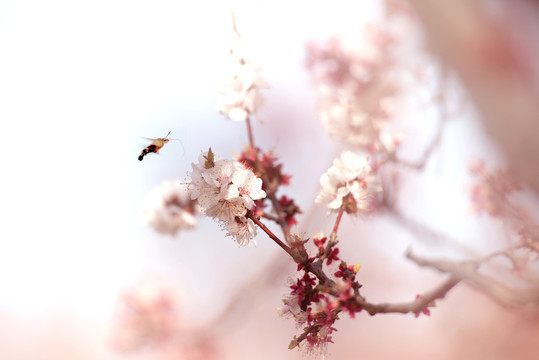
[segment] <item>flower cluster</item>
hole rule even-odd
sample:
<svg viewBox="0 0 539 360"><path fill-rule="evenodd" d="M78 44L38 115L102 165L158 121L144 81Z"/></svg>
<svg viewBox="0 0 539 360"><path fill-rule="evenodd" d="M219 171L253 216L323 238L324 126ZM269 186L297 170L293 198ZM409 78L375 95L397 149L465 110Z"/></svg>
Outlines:
<svg viewBox="0 0 539 360"><path fill-rule="evenodd" d="M469 169L472 174L479 178L480 182L472 187L471 192L472 203L476 212L485 212L494 217L502 216L509 211L509 201L508 197L513 191L521 189L518 185L514 184L506 172L499 170L495 173L488 172L483 162L478 160L470 162Z"/></svg>
<svg viewBox="0 0 539 360"><path fill-rule="evenodd" d="M122 293L119 300L111 341L117 351L130 354L148 349L154 351L154 358L165 359L174 359L205 360L221 358L219 345L211 335L204 333L191 333L187 330L191 324L180 316L181 299L177 292L155 279L147 279L142 280Z"/></svg>
<svg viewBox="0 0 539 360"><path fill-rule="evenodd" d="M335 159L332 166L320 178L321 189L318 194L315 200L316 204L327 204L329 212L339 211L342 206L348 214L363 213L367 213L372 210L376 194L382 190L379 180L370 165L367 158L362 158L350 151L344 151L340 157Z"/></svg>
<svg viewBox="0 0 539 360"><path fill-rule="evenodd" d="M470 192L473 209L478 213L485 212L493 217L502 219L508 222L513 230L518 236L522 246L528 248L534 252L539 252L539 226L525 209L517 204L512 197L513 193L517 191L522 190L521 186L515 183L508 172L500 169L495 172L489 172L486 168L484 162L479 160L473 160L469 166L470 172L480 181L472 187ZM521 262L513 256L512 261L514 266L518 267Z"/></svg>
<svg viewBox="0 0 539 360"><path fill-rule="evenodd" d="M230 50L230 54L229 73L226 80L221 84L220 95L217 105L217 110L232 120L237 121L242 121L247 119L250 114L255 114L257 109L262 103L263 99L259 89L267 87L266 82L261 79L259 74L259 70L245 55L245 50L242 43L240 35L236 31L237 39L235 44Z"/></svg>
<svg viewBox="0 0 539 360"><path fill-rule="evenodd" d="M307 65L319 83L323 97L321 101L319 113L322 122L331 136L353 148L372 153L392 153L400 141L383 130L393 114L395 99L399 86L396 81L398 77L393 54L393 46L396 40L390 33L381 27L372 26L367 33L366 46L360 54L354 54L344 49L340 41L336 38L331 38L324 44L311 43L308 47Z"/></svg>
<svg viewBox="0 0 539 360"><path fill-rule="evenodd" d="M218 220L221 225L227 232L227 236L231 236L242 246L246 245L256 236L256 227L252 220L246 218L245 214L255 206L255 200L264 198L266 194L262 189L262 180L255 175L251 170L246 168L239 161L216 158L210 147L208 152L200 155L198 164L192 164L193 170L190 175L189 190L192 200L197 200L198 204L207 215Z"/></svg>
<svg viewBox="0 0 539 360"><path fill-rule="evenodd" d="M318 253L313 257L308 256L305 245L309 240L302 240L296 235L291 245L298 265L297 270L305 272L290 285L291 292L282 300L285 306L279 310L280 315L294 318L297 328L302 328L302 333L294 338L288 347L291 349L297 347L305 340L309 350L324 350L328 343L332 342L332 333L337 329L333 326L341 312L346 312L353 318L357 312L362 310L357 301L358 290L361 286L355 279L360 265L348 266L342 260L339 269L335 274L336 282L325 277L311 276L314 268L319 269L331 265L333 261L339 261L339 250L336 246L337 240L328 240L321 231L313 236L313 243L318 249Z"/></svg>
<svg viewBox="0 0 539 360"><path fill-rule="evenodd" d="M303 332L299 337L294 337L289 346L290 349L297 347L305 339L310 350L323 350L328 343L333 342L331 335L336 329L332 326L338 317L337 303L331 303L328 296L319 291L316 287L318 280L306 273L290 286L291 291L289 296L285 297L283 301L285 308L278 310L282 316L293 317L296 322L296 328L302 328Z"/></svg>
<svg viewBox="0 0 539 360"><path fill-rule="evenodd" d="M331 262L341 260L338 256L339 252L340 252L339 248L335 247L331 242L327 244L327 237L321 232L317 232L313 237L313 243L318 247L318 253L317 257L322 260L326 260L326 265L331 265Z"/></svg>
<svg viewBox="0 0 539 360"><path fill-rule="evenodd" d="M178 321L178 316L176 306L177 300L175 295L167 289L154 281L147 280L138 284L124 293L121 298L120 309L118 316L117 328L114 334L113 342L116 348L123 352L130 352L146 346L159 345L167 341L174 335Z"/></svg>
<svg viewBox="0 0 539 360"><path fill-rule="evenodd" d="M179 230L190 229L196 226L197 222L195 216L195 202L190 199L186 191L185 186L178 181L165 181L159 186L151 190L146 198L144 214L147 223L155 229L158 233L171 235L175 236Z"/></svg>

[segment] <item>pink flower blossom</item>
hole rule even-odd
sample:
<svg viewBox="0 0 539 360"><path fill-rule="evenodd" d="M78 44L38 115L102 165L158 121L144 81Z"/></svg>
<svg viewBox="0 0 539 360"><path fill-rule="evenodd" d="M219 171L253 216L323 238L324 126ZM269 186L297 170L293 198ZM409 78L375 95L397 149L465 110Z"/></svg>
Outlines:
<svg viewBox="0 0 539 360"><path fill-rule="evenodd" d="M482 161L475 160L470 163L469 167L471 173L479 179L479 183L473 186L470 192L473 206L476 212L485 212L494 217L502 216L508 212L510 206L509 197L513 191L520 189L520 186L513 183L508 173L504 171L500 170L494 173L488 172L485 167Z"/></svg>
<svg viewBox="0 0 539 360"><path fill-rule="evenodd" d="M332 137L353 148L373 153L378 152L391 153L399 142L389 139L394 136L385 132L385 128L388 121L393 116L395 99L399 88L396 63L393 52L394 37L382 27L371 26L367 29L366 34L365 45L360 53L353 53L344 49L340 41L333 37L324 45L319 45L312 42L308 48L308 56L307 65L318 81L323 95L321 101L319 115L322 122Z"/></svg>
<svg viewBox="0 0 539 360"><path fill-rule="evenodd" d="M130 352L138 349L142 347L162 344L168 341L173 335L179 320L177 312L177 300L175 295L170 291L161 285L154 281L147 280L138 284L124 293L121 298L120 307L118 315L118 321L113 339L113 343L118 350L125 352Z"/></svg>

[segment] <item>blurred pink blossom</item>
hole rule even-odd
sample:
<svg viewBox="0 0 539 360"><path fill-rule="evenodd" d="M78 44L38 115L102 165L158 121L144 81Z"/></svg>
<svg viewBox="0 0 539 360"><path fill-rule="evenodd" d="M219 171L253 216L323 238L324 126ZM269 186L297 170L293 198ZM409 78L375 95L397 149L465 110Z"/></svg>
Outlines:
<svg viewBox="0 0 539 360"><path fill-rule="evenodd" d="M147 223L155 229L158 233L167 234L174 236L181 230L194 228L197 223L195 216L196 209L195 202L191 201L186 191L186 187L178 181L165 181L160 185L152 189L149 193L146 199L144 213Z"/></svg>
<svg viewBox="0 0 539 360"><path fill-rule="evenodd" d="M345 48L338 38L330 38L324 45L312 42L308 45L307 65L319 84L322 95L319 111L321 120L331 136L353 148L373 153L378 152L392 152L397 142L388 138L388 133L384 134L384 128L394 113L395 98L398 94L399 78L393 49L396 39L389 31L380 26L371 26L365 32L366 42L359 52L355 53Z"/></svg>
<svg viewBox="0 0 539 360"><path fill-rule="evenodd" d="M266 82L259 76L259 68L250 61L240 35L235 28L237 36L235 42L230 50L230 54L228 66L228 73L224 81L221 86L220 93L217 104L217 110L232 120L237 121L241 121L245 120L252 114L256 114L257 109L262 105L263 99L260 93L260 89L268 86Z"/></svg>
<svg viewBox="0 0 539 360"><path fill-rule="evenodd" d="M113 338L113 344L119 351L126 352L131 352L147 346L157 346L162 345L171 339L176 330L180 320L177 311L177 299L175 294L155 281L150 280L146 280L125 291L120 298L119 310L117 320L116 329Z"/></svg>

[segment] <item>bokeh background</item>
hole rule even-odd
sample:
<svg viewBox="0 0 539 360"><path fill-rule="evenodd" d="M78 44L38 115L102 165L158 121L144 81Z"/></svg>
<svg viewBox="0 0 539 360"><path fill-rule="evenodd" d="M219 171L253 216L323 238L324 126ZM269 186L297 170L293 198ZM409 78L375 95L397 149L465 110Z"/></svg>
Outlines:
<svg viewBox="0 0 539 360"><path fill-rule="evenodd" d="M319 178L342 148L329 138L316 116L318 92L304 65L306 41L338 34L351 39L360 32L363 23L377 16L377 1L296 2L138 1L0 1L0 125L3 148L0 183L0 359L160 359L154 348L128 355L117 352L111 344L119 294L143 279L153 279L176 291L181 306L180 317L183 329L203 329L222 314L233 298L239 300L213 337L220 359L295 359L320 356L286 349L295 331L293 321L280 318L276 311L296 266L261 234L255 246L239 248L210 220L200 218L197 230L181 232L177 237L160 236L142 222L144 196L164 180L185 179L191 163L209 146L222 158L236 155L248 141L244 124L228 121L214 109L232 37L230 13L235 10L239 29L270 88L263 92L266 100L254 129L255 142L264 149L273 149L293 178L287 191L306 212L299 219L298 232L330 231L332 222L323 209L311 205L318 189ZM493 241L502 241L504 226L469 212L467 161L473 157L487 158L493 166L503 164L499 151L486 136L470 101L462 112L446 126L442 141L424 172L405 175L400 204L410 217L458 240L458 247L415 236L390 217L344 220L341 249L344 259L362 264L358 280L364 284L363 294L373 301L405 301L437 284L444 276L411 264L402 257L409 246L432 255L458 251L471 256ZM535 340L539 334L539 319L536 311L508 310L461 283L433 310L430 317L360 314L356 320L341 319L326 359L536 359ZM437 127L434 116L412 114L402 129L407 135L402 156L418 159ZM163 137L168 131L182 142L170 142L160 154L138 162L137 156L147 143L142 137Z"/></svg>

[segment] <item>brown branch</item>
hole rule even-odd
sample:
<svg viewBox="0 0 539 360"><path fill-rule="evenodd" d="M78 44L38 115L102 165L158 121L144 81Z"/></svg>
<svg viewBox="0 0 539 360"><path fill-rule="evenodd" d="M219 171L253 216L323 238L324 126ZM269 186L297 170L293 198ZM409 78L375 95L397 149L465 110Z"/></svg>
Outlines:
<svg viewBox="0 0 539 360"><path fill-rule="evenodd" d="M452 276L448 280L438 287L424 294L414 301L405 303L389 303L375 304L367 302L366 299L358 294L354 299L357 305L372 315L379 313L417 313L424 309L435 300L444 297L448 291L454 287L460 280L459 278ZM258 226L297 262L303 265L306 271L311 273L319 279L319 283L324 287L323 291L335 296L339 296L339 292L334 281L329 278L324 272L322 268L322 262L318 261L311 264L306 256L299 251L296 251L285 244L262 223L252 212L248 211L246 217L252 220Z"/></svg>
<svg viewBox="0 0 539 360"><path fill-rule="evenodd" d="M492 298L496 301L503 305L513 307L526 307L539 305L539 290L536 283L529 286L519 288L510 286L491 277L481 274L477 271L481 263L478 261L454 261L443 259L426 259L418 256L409 251L406 257L420 266L433 268L443 273L451 274L453 277L464 281Z"/></svg>
<svg viewBox="0 0 539 360"><path fill-rule="evenodd" d="M249 210L245 216L250 219L257 225L274 241L286 252L299 264L302 264L305 270L306 271L311 273L317 277L321 285L334 285L334 281L327 276L322 269L322 263L320 262L310 263L306 253L305 254L290 247L285 244L270 230Z"/></svg>
<svg viewBox="0 0 539 360"><path fill-rule="evenodd" d="M362 297L357 297L358 304L371 315L374 315L380 313L417 313L426 308L436 300L439 299L444 298L447 293L456 285L461 281L457 278L452 276L437 287L423 294L414 301L402 303L389 303L373 304L368 302Z"/></svg>
<svg viewBox="0 0 539 360"><path fill-rule="evenodd" d="M279 224L279 218L265 212L260 216L268 220L274 221L275 223Z"/></svg>
<svg viewBox="0 0 539 360"><path fill-rule="evenodd" d="M267 197L271 202L274 209L277 215L278 223L282 230L286 241L290 246L291 240L290 228L285 218L284 213L280 204L276 196L275 192L267 192Z"/></svg>
<svg viewBox="0 0 539 360"><path fill-rule="evenodd" d="M296 257L291 248L284 243L270 230L260 221L258 217L253 214L249 209L246 214L246 217L250 219L258 226L275 242L286 252L293 258L295 259Z"/></svg>

